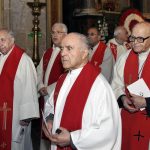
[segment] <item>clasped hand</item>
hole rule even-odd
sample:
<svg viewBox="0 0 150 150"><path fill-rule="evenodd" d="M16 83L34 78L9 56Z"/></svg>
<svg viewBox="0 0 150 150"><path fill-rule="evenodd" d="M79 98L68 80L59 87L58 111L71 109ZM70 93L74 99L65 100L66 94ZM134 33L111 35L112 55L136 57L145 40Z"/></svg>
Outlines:
<svg viewBox="0 0 150 150"><path fill-rule="evenodd" d="M127 96L123 96L122 99L123 104L125 109L126 109L130 112L132 113L137 111L141 108L145 108L146 106L146 101L144 97L133 94L130 94L131 97L129 99Z"/></svg>
<svg viewBox="0 0 150 150"><path fill-rule="evenodd" d="M40 95L43 96L44 96L48 95L47 88L48 87L42 87L39 91Z"/></svg>
<svg viewBox="0 0 150 150"><path fill-rule="evenodd" d="M59 128L61 131L61 133L57 134L58 133L52 134L52 123L53 122L49 121L47 123L48 130L44 124L43 126L43 130L47 138L53 143L61 147L67 146L70 145L70 132L66 129L61 127Z"/></svg>

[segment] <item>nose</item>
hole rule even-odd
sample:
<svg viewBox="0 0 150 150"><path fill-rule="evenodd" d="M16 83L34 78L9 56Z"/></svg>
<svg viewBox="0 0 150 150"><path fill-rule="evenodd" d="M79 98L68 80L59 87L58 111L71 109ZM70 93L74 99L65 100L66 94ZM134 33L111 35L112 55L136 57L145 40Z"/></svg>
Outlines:
<svg viewBox="0 0 150 150"><path fill-rule="evenodd" d="M133 43L135 44L139 43L136 38Z"/></svg>
<svg viewBox="0 0 150 150"><path fill-rule="evenodd" d="M53 34L52 38L57 38L59 36L57 34Z"/></svg>

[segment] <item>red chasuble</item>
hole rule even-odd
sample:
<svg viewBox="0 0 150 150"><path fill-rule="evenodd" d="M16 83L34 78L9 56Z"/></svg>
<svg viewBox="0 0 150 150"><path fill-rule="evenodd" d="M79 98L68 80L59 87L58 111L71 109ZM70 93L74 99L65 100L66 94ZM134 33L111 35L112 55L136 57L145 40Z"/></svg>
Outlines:
<svg viewBox="0 0 150 150"><path fill-rule="evenodd" d="M148 117L146 112L145 110L136 112L134 113L130 113L124 109L123 108L121 113L122 117L122 128L123 132L122 145L122 150L148 150L149 143L150 139L150 117ZM127 58L124 70L124 79L125 85L128 85L138 80L138 55L133 52L133 50L132 50ZM146 60L141 76L144 80L150 89L150 75L149 77L150 69L150 53ZM127 91L126 94L128 95Z"/></svg>
<svg viewBox="0 0 150 150"><path fill-rule="evenodd" d="M64 71L61 61L61 58L60 53L59 53L56 58L52 67L49 77L48 81L48 85L49 85L57 81L60 76ZM52 54L53 50L51 47L50 49L48 49L45 53L43 57L43 67L44 75L45 77L45 73L50 59Z"/></svg>
<svg viewBox="0 0 150 150"><path fill-rule="evenodd" d="M92 57L91 61L90 62L94 65L98 67L102 64L105 51L107 46L105 46L107 45L102 42L99 42L99 45L94 54Z"/></svg>
<svg viewBox="0 0 150 150"><path fill-rule="evenodd" d="M23 52L21 49L16 46L14 48L8 57L4 64L2 71L0 75L0 150L11 150L12 129L12 123L13 109L13 105L14 87L14 81L18 65L22 56Z"/></svg>
<svg viewBox="0 0 150 150"><path fill-rule="evenodd" d="M110 43L110 48L112 52L113 56L116 62L117 54L117 45L113 44L115 43Z"/></svg>
<svg viewBox="0 0 150 150"><path fill-rule="evenodd" d="M62 116L61 120L60 127L63 127L70 131L73 131L78 130L82 128L82 116L85 105L90 91L93 84L96 78L100 73L100 69L99 68L94 66L89 63L85 65L85 66L80 73L73 85L66 99L66 100ZM54 107L57 101L57 97L59 93L61 87L64 81L67 74L63 74L58 81L56 87L54 94ZM66 150L71 150L71 147L65 147ZM64 148L57 147L57 150L60 150ZM83 89L85 90L82 90Z"/></svg>

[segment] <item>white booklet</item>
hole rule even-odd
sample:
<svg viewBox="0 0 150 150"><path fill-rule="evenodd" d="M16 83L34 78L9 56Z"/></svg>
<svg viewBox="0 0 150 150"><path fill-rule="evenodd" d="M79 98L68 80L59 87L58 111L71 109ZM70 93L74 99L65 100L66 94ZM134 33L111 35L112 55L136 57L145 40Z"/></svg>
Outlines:
<svg viewBox="0 0 150 150"><path fill-rule="evenodd" d="M131 94L140 95L138 96L146 97L150 97L150 90L144 80L142 78L133 83L128 86L127 87L127 88ZM145 109L146 108L142 108L140 109L141 111Z"/></svg>
<svg viewBox="0 0 150 150"><path fill-rule="evenodd" d="M133 94L145 97L150 97L150 90L143 79L142 78L133 83L128 86L127 87L127 88L131 94Z"/></svg>

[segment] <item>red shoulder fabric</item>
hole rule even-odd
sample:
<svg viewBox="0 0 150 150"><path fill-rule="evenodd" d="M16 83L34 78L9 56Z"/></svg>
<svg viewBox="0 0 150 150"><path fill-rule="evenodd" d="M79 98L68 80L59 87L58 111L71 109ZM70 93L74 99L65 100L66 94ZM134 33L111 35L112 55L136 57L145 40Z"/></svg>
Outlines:
<svg viewBox="0 0 150 150"><path fill-rule="evenodd" d="M12 135L12 125L13 107L14 88L14 82L16 73L20 60L22 56L23 52L19 47L15 46L4 64L2 71L0 75L0 121L0 150L6 149L4 150L9 150L11 149ZM6 119L6 123L5 121L4 119ZM3 83L5 84L2 84Z"/></svg>
<svg viewBox="0 0 150 150"><path fill-rule="evenodd" d="M69 131L73 131L81 129L82 125L82 116L85 105L90 91L93 84L96 78L99 74L100 73L100 69L99 68L94 66L89 63L82 69L82 70L72 87L67 97L64 108L61 120L60 126L65 128L69 130ZM57 102L57 96L59 93L60 92L56 90L60 90L60 88L58 88L57 87L61 87L59 86L62 85L65 78L65 76L64 76L58 80L54 96L55 94L54 104L58 103ZM71 148L72 147L67 147L67 150L70 150ZM61 150L63 148L59 148L58 146L57 150ZM81 91L81 89L85 89Z"/></svg>
<svg viewBox="0 0 150 150"><path fill-rule="evenodd" d="M113 44L115 43L110 43L110 48L112 52L113 56L116 62L117 56L117 45Z"/></svg>
<svg viewBox="0 0 150 150"><path fill-rule="evenodd" d="M95 66L99 67L102 63L103 61L104 54L107 46L106 45L105 43L101 42L100 42L98 47L95 52L90 62Z"/></svg>
<svg viewBox="0 0 150 150"><path fill-rule="evenodd" d="M55 60L50 73L48 81L48 85L49 85L57 81L60 76L64 71L61 61L61 57L59 52ZM45 73L49 62L52 54L53 49L51 48L49 49L45 52L45 53L43 57L43 61L44 75L45 77Z"/></svg>

